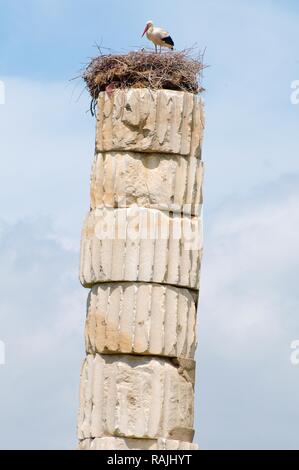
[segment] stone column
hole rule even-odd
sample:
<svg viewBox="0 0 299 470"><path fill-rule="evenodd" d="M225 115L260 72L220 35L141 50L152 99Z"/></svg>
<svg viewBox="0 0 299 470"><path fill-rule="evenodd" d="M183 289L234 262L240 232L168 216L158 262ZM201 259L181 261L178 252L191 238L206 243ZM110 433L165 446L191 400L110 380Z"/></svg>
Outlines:
<svg viewBox="0 0 299 470"><path fill-rule="evenodd" d="M196 317L199 287L199 274L202 249L201 234L201 216L203 165L201 159L201 148L204 125L203 107L200 98L190 93L165 90L129 89L115 91L112 95L102 92L98 99L96 150L91 179L91 207L84 224L82 235L80 278L83 286L90 289L88 301L85 335L87 356L82 369L78 426L79 449L156 449L161 450L198 448L193 442Z"/></svg>

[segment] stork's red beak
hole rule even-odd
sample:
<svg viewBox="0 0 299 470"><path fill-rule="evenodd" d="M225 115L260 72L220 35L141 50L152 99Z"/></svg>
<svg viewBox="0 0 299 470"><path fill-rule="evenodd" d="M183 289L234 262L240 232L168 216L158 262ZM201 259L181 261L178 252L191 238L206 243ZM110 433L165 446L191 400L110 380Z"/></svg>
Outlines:
<svg viewBox="0 0 299 470"><path fill-rule="evenodd" d="M149 25L146 25L146 26L143 33L141 37L143 37L148 30L149 29Z"/></svg>

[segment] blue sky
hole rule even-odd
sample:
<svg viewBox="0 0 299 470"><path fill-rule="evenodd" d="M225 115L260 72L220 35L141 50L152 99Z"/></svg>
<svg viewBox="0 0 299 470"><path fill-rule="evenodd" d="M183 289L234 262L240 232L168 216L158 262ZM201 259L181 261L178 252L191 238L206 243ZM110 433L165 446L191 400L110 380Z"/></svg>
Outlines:
<svg viewBox="0 0 299 470"><path fill-rule="evenodd" d="M0 203L0 340L6 344L6 366L0 366L0 448L73 448L76 444L75 432L80 367L84 355L83 332L87 292L78 283L78 266L80 229L89 204L89 177L94 149L94 120L86 111L89 107L89 98L81 82L69 82L95 53L95 41L117 51L127 51L147 44L140 36L148 18L169 29L179 50L197 43L200 48L207 47L206 62L210 65L204 76L207 127L203 154L206 167L205 194L205 252L202 274L201 304L199 310L200 338L197 359L198 365L196 437L203 449L271 448L299 449L298 432L299 407L298 403L299 369L290 363L290 343L299 338L298 305L299 158L298 126L299 106L290 104L291 83L299 78L298 22L299 4L294 1L187 0L183 2L165 1L24 0L0 0L0 78L6 87L6 103L0 106L0 174L1 182Z"/></svg>

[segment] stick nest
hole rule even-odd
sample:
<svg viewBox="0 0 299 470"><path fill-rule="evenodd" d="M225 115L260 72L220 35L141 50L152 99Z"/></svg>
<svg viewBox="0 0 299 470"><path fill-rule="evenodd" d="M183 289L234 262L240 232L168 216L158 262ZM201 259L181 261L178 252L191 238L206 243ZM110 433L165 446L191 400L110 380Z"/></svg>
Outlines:
<svg viewBox="0 0 299 470"><path fill-rule="evenodd" d="M167 89L171 90L186 91L196 94L204 91L200 83L203 69L202 57L196 59L191 56L190 51L157 53L145 51L139 51L126 54L112 55L101 55L93 59L83 73L83 78L94 102L98 97L99 93L103 91L112 92L116 89L133 88Z"/></svg>

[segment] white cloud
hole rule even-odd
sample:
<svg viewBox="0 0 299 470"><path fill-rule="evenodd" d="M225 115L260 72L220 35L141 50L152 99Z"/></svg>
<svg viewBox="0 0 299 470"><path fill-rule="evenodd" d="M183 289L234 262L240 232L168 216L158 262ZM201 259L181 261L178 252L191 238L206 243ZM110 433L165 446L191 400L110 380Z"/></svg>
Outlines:
<svg viewBox="0 0 299 470"><path fill-rule="evenodd" d="M71 252L49 237L54 231L47 219L38 219L26 220L13 224L6 224L0 236L0 273L1 287L0 310L1 340L5 343L6 363L0 369L1 382L0 399L0 413L4 424L0 430L0 445L2 449L76 448L76 417L79 404L79 377L81 365L84 355L84 345L83 334L87 291L80 286L78 278L78 253Z"/></svg>
<svg viewBox="0 0 299 470"><path fill-rule="evenodd" d="M88 107L88 96L76 103L80 89L72 96L73 87L60 83L46 84L11 78L5 78L7 97L5 105L0 107L1 139L0 143L1 205L0 240L0 340L5 343L6 364L1 367L0 412L4 425L0 430L0 445L2 449L74 448L76 444L76 419L79 402L79 378L81 365L84 355L84 323L87 292L80 286L78 277L80 232L82 222L89 205L89 174L93 157L94 121L85 112Z"/></svg>
<svg viewBox="0 0 299 470"><path fill-rule="evenodd" d="M74 229L79 230L80 210L83 218L89 204L89 176L94 149L94 120L86 112L89 105L89 99L86 93L77 103L81 88L74 91L73 85L58 83L41 83L6 77L6 104L0 107L0 121L1 133L0 150L1 154L0 169L2 189L0 199L2 217L11 221L24 217L30 217L34 214L43 214L55 217L55 223L63 226L65 232L70 235Z"/></svg>
<svg viewBox="0 0 299 470"><path fill-rule="evenodd" d="M200 443L205 448L298 448L296 433L299 413L297 394L299 383L299 369L290 364L290 343L299 336L298 312L299 308L297 278L299 263L298 245L299 219L298 213L299 195L298 187L299 175L295 177L274 181L268 189L265 185L260 192L259 188L237 202L228 199L209 219L205 241L205 254L203 264L201 301L199 309L200 332L199 353L199 377L198 392L201 397L199 405ZM270 198L275 187L279 193Z"/></svg>

